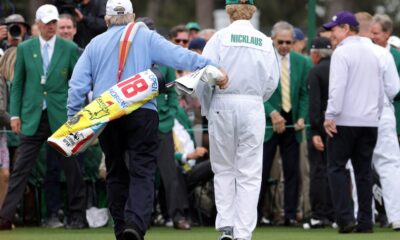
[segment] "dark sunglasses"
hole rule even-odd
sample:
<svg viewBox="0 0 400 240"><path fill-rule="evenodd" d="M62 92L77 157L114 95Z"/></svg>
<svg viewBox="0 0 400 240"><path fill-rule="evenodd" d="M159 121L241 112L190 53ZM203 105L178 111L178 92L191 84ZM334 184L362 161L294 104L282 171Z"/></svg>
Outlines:
<svg viewBox="0 0 400 240"><path fill-rule="evenodd" d="M276 42L280 45L283 45L285 43L287 45L291 45L292 43L292 41L287 41L279 40Z"/></svg>
<svg viewBox="0 0 400 240"><path fill-rule="evenodd" d="M174 39L174 41L177 45L178 44L182 42L184 44L186 44L190 41L186 39Z"/></svg>

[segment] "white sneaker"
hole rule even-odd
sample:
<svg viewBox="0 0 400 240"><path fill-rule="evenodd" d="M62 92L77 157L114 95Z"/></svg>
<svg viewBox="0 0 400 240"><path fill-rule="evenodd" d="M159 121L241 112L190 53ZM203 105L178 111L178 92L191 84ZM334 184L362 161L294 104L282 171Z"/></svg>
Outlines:
<svg viewBox="0 0 400 240"><path fill-rule="evenodd" d="M393 222L392 225L392 229L396 231L400 231L400 222Z"/></svg>
<svg viewBox="0 0 400 240"><path fill-rule="evenodd" d="M221 232L221 236L220 236L219 240L231 240L235 239L233 237L233 227L231 227L227 226L229 227L224 227L217 230Z"/></svg>
<svg viewBox="0 0 400 240"><path fill-rule="evenodd" d="M260 221L260 224L263 225L270 225L271 223L271 221L265 217L262 217Z"/></svg>

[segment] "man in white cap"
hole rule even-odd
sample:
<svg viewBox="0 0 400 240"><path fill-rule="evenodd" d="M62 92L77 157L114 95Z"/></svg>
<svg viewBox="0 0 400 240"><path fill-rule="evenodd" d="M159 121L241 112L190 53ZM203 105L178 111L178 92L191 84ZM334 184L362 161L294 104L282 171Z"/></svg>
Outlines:
<svg viewBox="0 0 400 240"><path fill-rule="evenodd" d="M142 240L147 230L153 206L154 192L154 181L158 144L157 134L159 121L154 98L135 111L109 123L99 137L100 144L105 154L105 161L107 169L107 177L106 181L108 206L115 224L114 228L116 239L121 240ZM218 66L209 60L204 58L197 54L171 43L154 31L149 30L143 23L135 23L137 29L127 53L125 67L119 69L119 57L120 39L127 25L135 20L132 4L130 0L108 0L106 7L106 14L105 18L108 30L94 38L86 47L75 68L71 79L67 105L69 118L73 116L83 107L86 94L93 88L93 97L95 98L118 82L142 71L151 68L153 64L157 64L192 71L210 64ZM225 86L227 82L227 76L216 83L221 86ZM133 85L128 86L130 90L136 91L139 86Z"/></svg>
<svg viewBox="0 0 400 240"><path fill-rule="evenodd" d="M39 7L36 13L36 19L40 32L39 37L24 42L18 46L13 83L10 95L10 104L11 126L13 131L20 136L19 153L11 175L7 195L3 206L0 212L0 230L11 230L11 220L15 213L17 205L22 198L31 170L35 163L42 145L52 133L58 129L67 119L67 112L65 108L67 100L68 83L78 56L78 49L76 44L56 36L57 24L59 17L56 7L52 5L47 4ZM75 159L66 159L49 147L48 155L53 157L52 161L59 161L65 173L67 184L69 213L66 228L73 229L87 227L85 215L85 193L84 184L78 163Z"/></svg>
<svg viewBox="0 0 400 240"><path fill-rule="evenodd" d="M263 142L266 122L263 103L269 99L278 85L279 73L278 63L272 44L272 40L254 28L249 20L250 20L256 10L253 0L226 0L226 10L232 24L218 32L207 42L202 55L215 61L227 70L230 79L228 88L224 90L215 89L212 95L210 109L208 113L203 106L202 113L209 119L210 156L214 178L214 186L217 211L216 228L222 233L219 240L250 240L257 221L257 207L261 185L263 158ZM208 100L199 96L202 103ZM207 87L202 89L207 92Z"/></svg>

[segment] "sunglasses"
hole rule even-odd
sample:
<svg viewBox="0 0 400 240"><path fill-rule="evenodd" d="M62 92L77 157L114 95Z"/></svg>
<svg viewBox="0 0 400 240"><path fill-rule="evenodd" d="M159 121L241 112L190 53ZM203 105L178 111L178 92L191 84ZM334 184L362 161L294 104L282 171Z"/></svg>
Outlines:
<svg viewBox="0 0 400 240"><path fill-rule="evenodd" d="M284 45L282 44L291 45L292 43L292 41L289 41L279 40L277 41L278 45Z"/></svg>
<svg viewBox="0 0 400 240"><path fill-rule="evenodd" d="M174 42L177 44L181 43L186 44L190 41L186 39L174 39Z"/></svg>

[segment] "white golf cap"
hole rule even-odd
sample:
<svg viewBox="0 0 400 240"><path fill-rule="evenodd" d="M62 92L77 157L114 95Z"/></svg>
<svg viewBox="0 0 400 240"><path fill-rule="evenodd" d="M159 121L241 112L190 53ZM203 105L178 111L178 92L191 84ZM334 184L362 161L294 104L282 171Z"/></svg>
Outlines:
<svg viewBox="0 0 400 240"><path fill-rule="evenodd" d="M133 8L132 4L130 0L108 0L106 6L106 15L111 16L117 16L121 15L132 14L133 12Z"/></svg>
<svg viewBox="0 0 400 240"><path fill-rule="evenodd" d="M45 24L46 24L54 20L59 20L59 14L57 9L54 5L48 4L46 4L39 7L36 12L36 20L43 22Z"/></svg>

